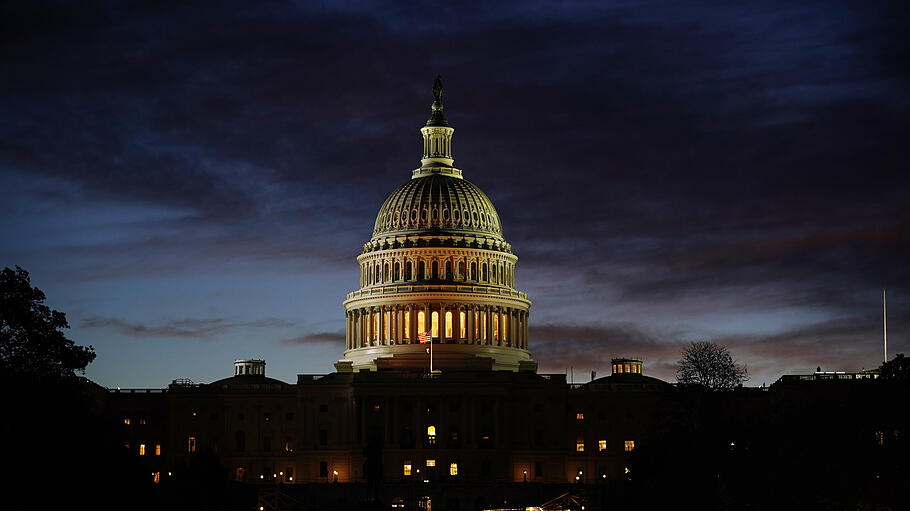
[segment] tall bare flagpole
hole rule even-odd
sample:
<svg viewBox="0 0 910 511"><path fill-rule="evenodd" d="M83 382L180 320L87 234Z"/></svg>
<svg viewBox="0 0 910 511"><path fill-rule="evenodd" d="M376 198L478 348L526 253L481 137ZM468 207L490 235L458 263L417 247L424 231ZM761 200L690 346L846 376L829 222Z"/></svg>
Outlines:
<svg viewBox="0 0 910 511"><path fill-rule="evenodd" d="M884 352L884 362L888 362L887 353L887 326L886 303L886 295L884 287L882 292L883 304L883 330Z"/></svg>
<svg viewBox="0 0 910 511"><path fill-rule="evenodd" d="M433 340L431 336L430 343L430 373L432 376L433 372Z"/></svg>

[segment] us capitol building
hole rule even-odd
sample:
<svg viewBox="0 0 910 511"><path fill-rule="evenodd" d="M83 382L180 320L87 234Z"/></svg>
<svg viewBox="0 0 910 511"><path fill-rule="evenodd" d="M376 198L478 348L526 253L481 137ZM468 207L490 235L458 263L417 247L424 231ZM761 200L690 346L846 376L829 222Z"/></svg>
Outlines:
<svg viewBox="0 0 910 511"><path fill-rule="evenodd" d="M531 300L515 287L516 258L492 201L453 164L453 130L443 113L441 80L436 80L430 118L422 128L422 163L381 205L369 240L358 257L359 288L345 297L345 346L332 374L299 376L293 384L267 377L265 360L236 360L231 376L205 385L177 380L165 389L112 389L107 412L121 434L124 448L140 458L157 483L198 452L215 452L232 479L253 484L354 483L384 481L388 501L401 503L417 484L424 497L448 487L525 483L600 484L629 477L629 454L648 442L649 426L673 389L668 383L643 375L640 359L613 359L613 374L578 386L567 383L565 374L538 374L530 349L528 325ZM429 372L429 344L419 342L420 334L432 338L433 373Z"/></svg>

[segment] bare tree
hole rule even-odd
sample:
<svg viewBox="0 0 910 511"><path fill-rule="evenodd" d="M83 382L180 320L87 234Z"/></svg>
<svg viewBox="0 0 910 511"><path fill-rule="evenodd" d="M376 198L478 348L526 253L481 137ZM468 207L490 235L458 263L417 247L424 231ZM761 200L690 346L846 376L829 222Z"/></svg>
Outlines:
<svg viewBox="0 0 910 511"><path fill-rule="evenodd" d="M737 387L749 377L745 365L737 365L726 348L711 342L692 342L682 350L682 358L678 361L677 379L680 384L689 385L699 385L711 390L727 390Z"/></svg>

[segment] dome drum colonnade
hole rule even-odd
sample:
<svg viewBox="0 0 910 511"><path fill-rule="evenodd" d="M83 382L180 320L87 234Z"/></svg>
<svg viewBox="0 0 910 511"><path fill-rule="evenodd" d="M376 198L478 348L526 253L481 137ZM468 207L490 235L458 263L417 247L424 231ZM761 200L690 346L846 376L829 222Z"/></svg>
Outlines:
<svg viewBox="0 0 910 511"><path fill-rule="evenodd" d="M383 204L377 216L372 237L358 258L360 265L360 289L346 295L345 359L356 370L375 369L378 358L421 354L424 350L417 340L418 333L427 332L432 336L436 355L453 355L448 359L492 358L494 369L518 370L535 366L528 351L528 311L531 304L526 294L514 289L514 269L517 259L503 237L498 215L488 197L477 187L463 178L461 170L452 166L451 140L454 131L442 115L441 82L436 80L431 118L422 129L424 151L420 167L412 172L411 180L398 187Z"/></svg>

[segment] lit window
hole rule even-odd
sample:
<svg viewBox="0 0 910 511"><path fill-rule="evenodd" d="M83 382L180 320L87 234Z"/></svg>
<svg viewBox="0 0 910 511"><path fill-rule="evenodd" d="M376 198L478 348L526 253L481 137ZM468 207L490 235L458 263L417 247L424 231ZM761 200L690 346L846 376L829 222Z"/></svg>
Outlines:
<svg viewBox="0 0 910 511"><path fill-rule="evenodd" d="M425 331L426 316L424 311L420 310L417 314L417 332Z"/></svg>
<svg viewBox="0 0 910 511"><path fill-rule="evenodd" d="M197 416L197 412L195 411L193 411L192 414L193 417L196 417Z"/></svg>
<svg viewBox="0 0 910 511"><path fill-rule="evenodd" d="M451 311L447 311L445 314L445 338L453 338L453 316Z"/></svg>
<svg viewBox="0 0 910 511"><path fill-rule="evenodd" d="M624 448L625 452L629 452L633 451L635 447L635 443L634 440L626 440L624 443Z"/></svg>
<svg viewBox="0 0 910 511"><path fill-rule="evenodd" d="M493 326L493 340L500 340L499 335L499 314L495 312L492 316L493 322L492 320Z"/></svg>
<svg viewBox="0 0 910 511"><path fill-rule="evenodd" d="M123 423L126 425L130 425L131 421L130 418L124 418Z"/></svg>
<svg viewBox="0 0 910 511"><path fill-rule="evenodd" d="M147 423L146 419L142 418L139 420L139 424L141 425L145 425Z"/></svg>
<svg viewBox="0 0 910 511"><path fill-rule="evenodd" d="M191 435L188 439L187 448L187 452L191 453L196 452L196 437Z"/></svg>
<svg viewBox="0 0 910 511"><path fill-rule="evenodd" d="M285 446L285 451L288 452L294 452L294 441L291 439L286 439Z"/></svg>
<svg viewBox="0 0 910 511"><path fill-rule="evenodd" d="M605 452L607 447L606 444L606 440L598 440L598 451L603 452L604 450Z"/></svg>
<svg viewBox="0 0 910 511"><path fill-rule="evenodd" d="M437 436L436 435L436 430L435 426L428 426L427 431L427 435L433 437Z"/></svg>
<svg viewBox="0 0 910 511"><path fill-rule="evenodd" d="M160 444L156 444L155 447L155 454L156 456L160 456L161 454L161 446Z"/></svg>
<svg viewBox="0 0 910 511"><path fill-rule="evenodd" d="M406 476L410 476L412 471L412 466L410 461L409 460L404 462L403 467L403 475Z"/></svg>
<svg viewBox="0 0 910 511"><path fill-rule="evenodd" d="M577 442L576 445L576 451L579 452L583 452L584 450L584 443L582 442Z"/></svg>
<svg viewBox="0 0 910 511"><path fill-rule="evenodd" d="M144 444L140 444L139 447L139 454L140 456L144 456L146 453L146 445Z"/></svg>
<svg viewBox="0 0 910 511"><path fill-rule="evenodd" d="M410 311L404 311L404 339L411 339L410 332Z"/></svg>
<svg viewBox="0 0 910 511"><path fill-rule="evenodd" d="M579 411L576 415L576 419L579 420L583 420L584 418L584 414L580 412Z"/></svg>
<svg viewBox="0 0 910 511"><path fill-rule="evenodd" d="M457 463L451 463L449 472L451 476L455 476L458 475L458 467Z"/></svg>
<svg viewBox="0 0 910 511"><path fill-rule="evenodd" d="M628 467L624 467L624 474L628 475L630 473L630 469Z"/></svg>
<svg viewBox="0 0 910 511"><path fill-rule="evenodd" d="M431 337L435 338L439 338L439 313L434 310L431 314Z"/></svg>
<svg viewBox="0 0 910 511"><path fill-rule="evenodd" d="M160 472L154 472L153 475L153 483L156 484L160 483Z"/></svg>
<svg viewBox="0 0 910 511"><path fill-rule="evenodd" d="M884 432L882 431L876 431L875 434L876 443L879 445L883 445L884 437Z"/></svg>
<svg viewBox="0 0 910 511"><path fill-rule="evenodd" d="M436 465L435 459L427 459L426 462L426 466L429 467L435 467Z"/></svg>
<svg viewBox="0 0 910 511"><path fill-rule="evenodd" d="M466 316L465 312L461 311L460 313L459 311L460 325L460 338L466 338Z"/></svg>
<svg viewBox="0 0 910 511"><path fill-rule="evenodd" d="M381 409L381 405L379 404L374 404L373 409L374 412L379 412Z"/></svg>

